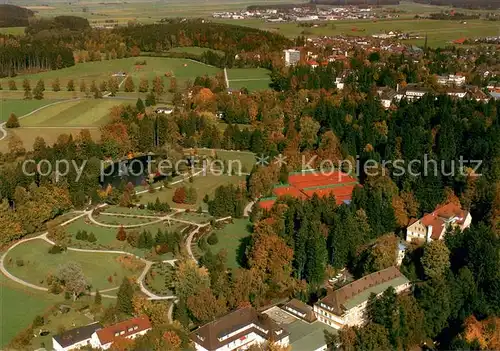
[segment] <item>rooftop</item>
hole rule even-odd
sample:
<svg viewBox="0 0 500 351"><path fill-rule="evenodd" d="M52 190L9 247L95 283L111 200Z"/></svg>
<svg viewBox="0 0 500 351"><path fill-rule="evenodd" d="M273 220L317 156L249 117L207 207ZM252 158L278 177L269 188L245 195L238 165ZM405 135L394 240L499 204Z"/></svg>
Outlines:
<svg viewBox="0 0 500 351"><path fill-rule="evenodd" d="M151 323L147 317L136 317L110 326L97 331L97 335L102 345L105 345L114 341L116 337L121 337L126 338L130 336L146 330L151 329Z"/></svg>
<svg viewBox="0 0 500 351"><path fill-rule="evenodd" d="M102 328L102 325L97 322L81 327L75 328L54 336L53 339L55 340L64 348L85 340L90 339L92 334L98 330Z"/></svg>
<svg viewBox="0 0 500 351"><path fill-rule="evenodd" d="M395 267L393 266L388 268L368 275L361 278L330 293L320 301L333 309L333 312L339 316L343 314L345 310L348 310L369 299L369 298L372 293L377 294L381 293L391 286L396 287L409 282L409 280Z"/></svg>

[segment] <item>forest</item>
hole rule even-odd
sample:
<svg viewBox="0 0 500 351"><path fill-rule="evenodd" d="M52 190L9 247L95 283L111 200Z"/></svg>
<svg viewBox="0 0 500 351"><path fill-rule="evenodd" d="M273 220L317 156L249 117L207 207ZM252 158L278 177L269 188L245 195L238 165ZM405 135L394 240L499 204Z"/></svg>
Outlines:
<svg viewBox="0 0 500 351"><path fill-rule="evenodd" d="M13 5L7 4L0 4L0 27L24 27L28 26L30 19L34 16L34 12L28 9L21 7Z"/></svg>

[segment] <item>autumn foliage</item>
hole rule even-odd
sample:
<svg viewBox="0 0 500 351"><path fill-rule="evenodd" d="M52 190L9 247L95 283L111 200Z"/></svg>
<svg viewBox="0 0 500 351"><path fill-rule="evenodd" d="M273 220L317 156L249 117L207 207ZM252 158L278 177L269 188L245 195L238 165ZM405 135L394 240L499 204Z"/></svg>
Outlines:
<svg viewBox="0 0 500 351"><path fill-rule="evenodd" d="M120 226L120 227L116 236L116 239L120 241L125 241L127 239L127 235L125 230L123 226L124 225Z"/></svg>

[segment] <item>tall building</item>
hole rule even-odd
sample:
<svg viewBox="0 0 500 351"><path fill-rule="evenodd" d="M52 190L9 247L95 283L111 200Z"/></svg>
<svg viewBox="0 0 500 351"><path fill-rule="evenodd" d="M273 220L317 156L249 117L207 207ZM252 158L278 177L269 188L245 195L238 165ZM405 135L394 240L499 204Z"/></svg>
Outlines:
<svg viewBox="0 0 500 351"><path fill-rule="evenodd" d="M286 49L288 50L284 50L285 58L285 65L288 66L292 66L298 64L300 60L300 52L299 50L291 49Z"/></svg>
<svg viewBox="0 0 500 351"><path fill-rule="evenodd" d="M365 276L339 289L329 292L326 297L317 302L314 306L314 311L319 321L336 329L340 329L345 326L361 326L365 324L367 320L366 311L368 302L372 293L379 295L392 286L397 294L410 288L410 281L394 266Z"/></svg>

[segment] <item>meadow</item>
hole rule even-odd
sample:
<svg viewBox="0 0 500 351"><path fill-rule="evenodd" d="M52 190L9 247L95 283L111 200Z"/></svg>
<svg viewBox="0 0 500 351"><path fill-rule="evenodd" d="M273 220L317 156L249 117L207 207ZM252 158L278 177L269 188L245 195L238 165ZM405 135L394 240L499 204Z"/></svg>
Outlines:
<svg viewBox="0 0 500 351"><path fill-rule="evenodd" d="M48 99L40 100L31 100L9 99L2 99L0 102L0 122L6 121L13 112L16 116L20 117L48 104L55 102L55 100L46 100ZM4 95L2 90L2 92L0 92L0 96Z"/></svg>
<svg viewBox="0 0 500 351"><path fill-rule="evenodd" d="M23 94L22 83L25 78L29 79L33 88L39 79L44 79L47 91L51 90L51 82L57 78L59 78L61 89L65 90L69 80L73 80L75 85L75 90L79 91L80 82L84 81L88 88L94 79L98 85L103 80L107 81L114 74L120 72L125 72L133 78L137 89L140 79L145 78L149 80L151 85L151 80L157 76L165 77L165 73L171 73L173 77L177 77L178 83L182 83L188 80L193 80L198 76L208 75L212 76L220 72L220 69L215 67L187 59L143 56L145 57L133 57L121 59L97 61L81 63L66 68L27 75L20 75L12 79L17 83L18 94ZM7 90L7 84L10 78L2 78L0 84ZM145 61L146 65L135 65L141 61ZM121 81L124 78L116 78ZM164 83L168 83L165 78Z"/></svg>
<svg viewBox="0 0 500 351"><path fill-rule="evenodd" d="M97 289L101 290L113 288L119 285L123 277L132 275L132 273L141 274L138 271L132 272L121 264L118 259L121 255L105 253L93 253L69 251L57 254L49 254L48 251L51 245L42 240L33 240L17 246L9 252L6 258L6 268L10 273L19 278L36 285L47 286L47 275L56 275L59 269L63 264L71 261L80 264L85 275L94 290ZM24 265L18 266L17 260L22 260ZM109 277L113 278L109 282Z"/></svg>
<svg viewBox="0 0 500 351"><path fill-rule="evenodd" d="M240 151L218 150L214 151L211 149L197 149L195 154L202 156L206 156L212 159L221 160L227 162L235 162L232 165L234 170L238 171L238 161L241 165L241 172L243 173L250 172L256 162L256 156L254 153L247 151ZM246 125L241 125L238 127L242 128L246 127Z"/></svg>

